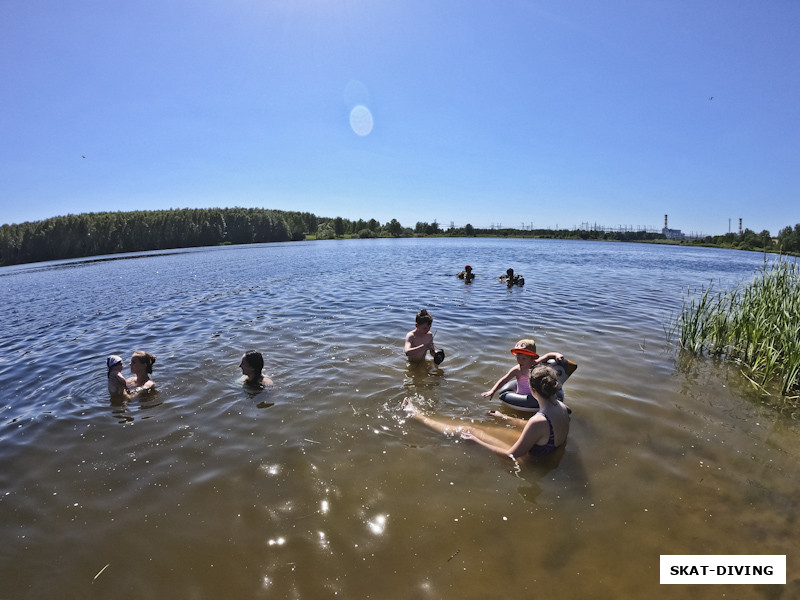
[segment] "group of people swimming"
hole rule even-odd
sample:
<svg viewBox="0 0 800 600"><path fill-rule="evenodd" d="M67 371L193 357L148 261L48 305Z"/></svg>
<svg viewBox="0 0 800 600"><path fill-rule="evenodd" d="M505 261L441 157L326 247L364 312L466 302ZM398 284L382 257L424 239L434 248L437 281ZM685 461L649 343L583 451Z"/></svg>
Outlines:
<svg viewBox="0 0 800 600"><path fill-rule="evenodd" d="M510 350L518 362L487 391L482 393L483 397L491 398L499 391L527 398L538 411L528 420L512 417L495 410L488 411L488 415L523 429L516 440L509 445L486 428L476 424L454 425L421 413L409 398L404 399L402 406L409 416L442 433L459 433L462 439L473 441L497 453L517 458L527 455L548 455L565 444L569 430L570 412L561 399L563 395L556 370L546 363L550 360L562 365L567 362L562 354L553 352L538 356L535 341L531 339L522 339ZM124 401L156 388L151 375L157 357L145 351L134 351L130 361L131 377L125 378L123 374L123 359L117 355L107 356L108 389L113 401ZM423 362L429 353L438 366L445 358L444 350L436 348L431 330L433 317L425 308L417 313L414 329L405 336L404 352L410 362ZM244 385L262 388L273 384L272 380L263 375L264 361L261 352L251 350L243 353L239 366L245 378Z"/></svg>
<svg viewBox="0 0 800 600"><path fill-rule="evenodd" d="M513 268L508 268L506 273L498 277L498 281L506 283L508 287L515 285L523 286L525 282L523 275L515 274ZM464 270L458 273L457 277L468 283L472 282L475 277L475 273L470 265L465 265Z"/></svg>
<svg viewBox="0 0 800 600"><path fill-rule="evenodd" d="M156 356L144 351L134 351L130 363L131 377L127 378L122 374L124 363L123 359L118 355L111 355L107 357L108 381L108 389L113 402L123 402L146 392L155 390L155 382L151 377L154 363L156 362ZM245 378L243 383L248 386L262 388L272 385L272 379L263 375L264 363L262 354L254 350L250 350L243 354L239 366Z"/></svg>
<svg viewBox="0 0 800 600"><path fill-rule="evenodd" d="M457 433L464 439L473 441L497 453L518 458L527 455L541 456L553 453L566 442L570 420L570 411L562 400L563 395L556 370L547 363L554 360L556 364L566 365L567 361L561 353L553 352L538 356L534 339L522 339L510 350L517 360L517 364L498 380L490 390L482 393L483 397L492 398L498 390L527 398L534 407L538 406L538 411L528 420L512 417L495 410L488 411L488 415L523 429L516 441L509 445L486 428L476 424L456 425L431 417L420 412L411 399L404 399L403 408L410 416L437 431L448 434ZM405 336L405 354L411 362L424 362L429 352L437 365L444 359L443 350L437 350L430 330L433 322L433 317L425 308L417 313L415 329Z"/></svg>

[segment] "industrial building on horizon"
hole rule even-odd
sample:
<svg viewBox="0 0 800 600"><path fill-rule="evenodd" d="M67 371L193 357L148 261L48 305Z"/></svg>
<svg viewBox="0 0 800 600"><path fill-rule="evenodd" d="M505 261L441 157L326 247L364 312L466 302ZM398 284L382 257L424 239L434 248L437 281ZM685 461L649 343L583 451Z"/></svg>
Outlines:
<svg viewBox="0 0 800 600"><path fill-rule="evenodd" d="M664 214L664 227L662 230L662 234L668 239L672 239L681 240L685 238L685 237L681 230L668 228L668 214Z"/></svg>

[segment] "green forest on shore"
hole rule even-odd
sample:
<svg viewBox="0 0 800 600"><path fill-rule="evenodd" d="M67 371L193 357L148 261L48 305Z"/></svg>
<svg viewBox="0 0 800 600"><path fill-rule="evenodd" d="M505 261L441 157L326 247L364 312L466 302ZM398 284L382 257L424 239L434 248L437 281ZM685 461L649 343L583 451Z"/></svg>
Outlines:
<svg viewBox="0 0 800 600"><path fill-rule="evenodd" d="M414 228L405 227L395 219L383 224L374 219L369 220L320 217L311 213L253 208L209 208L205 209L177 209L146 211L86 213L54 217L45 220L0 226L0 266L130 252L235 244L295 241L310 239L437 236L450 237L510 237L626 241L712 246L800 255L800 224L784 227L775 238L766 230L759 233L746 229L740 234L731 233L689 240L668 239L663 234L644 231L614 231L571 229L481 229L468 224L463 227L443 229L438 223L417 222Z"/></svg>

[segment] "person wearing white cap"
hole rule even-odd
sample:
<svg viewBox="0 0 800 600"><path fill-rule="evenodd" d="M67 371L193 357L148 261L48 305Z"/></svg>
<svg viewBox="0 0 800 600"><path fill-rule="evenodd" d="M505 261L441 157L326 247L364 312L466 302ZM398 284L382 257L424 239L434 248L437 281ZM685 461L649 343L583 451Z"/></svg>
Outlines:
<svg viewBox="0 0 800 600"><path fill-rule="evenodd" d="M123 367L123 361L121 357L117 355L111 355L107 357L108 379L108 389L110 394L117 397L122 396L128 397L126 380L122 373Z"/></svg>

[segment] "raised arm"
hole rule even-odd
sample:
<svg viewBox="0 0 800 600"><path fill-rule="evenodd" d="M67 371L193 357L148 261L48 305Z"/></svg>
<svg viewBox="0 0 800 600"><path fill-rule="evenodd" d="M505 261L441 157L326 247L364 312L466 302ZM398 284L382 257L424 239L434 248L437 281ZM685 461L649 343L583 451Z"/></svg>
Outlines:
<svg viewBox="0 0 800 600"><path fill-rule="evenodd" d="M536 360L536 364L541 364L546 362L551 359L555 359L559 363L564 362L565 358L563 354L556 352L551 352L541 356Z"/></svg>

